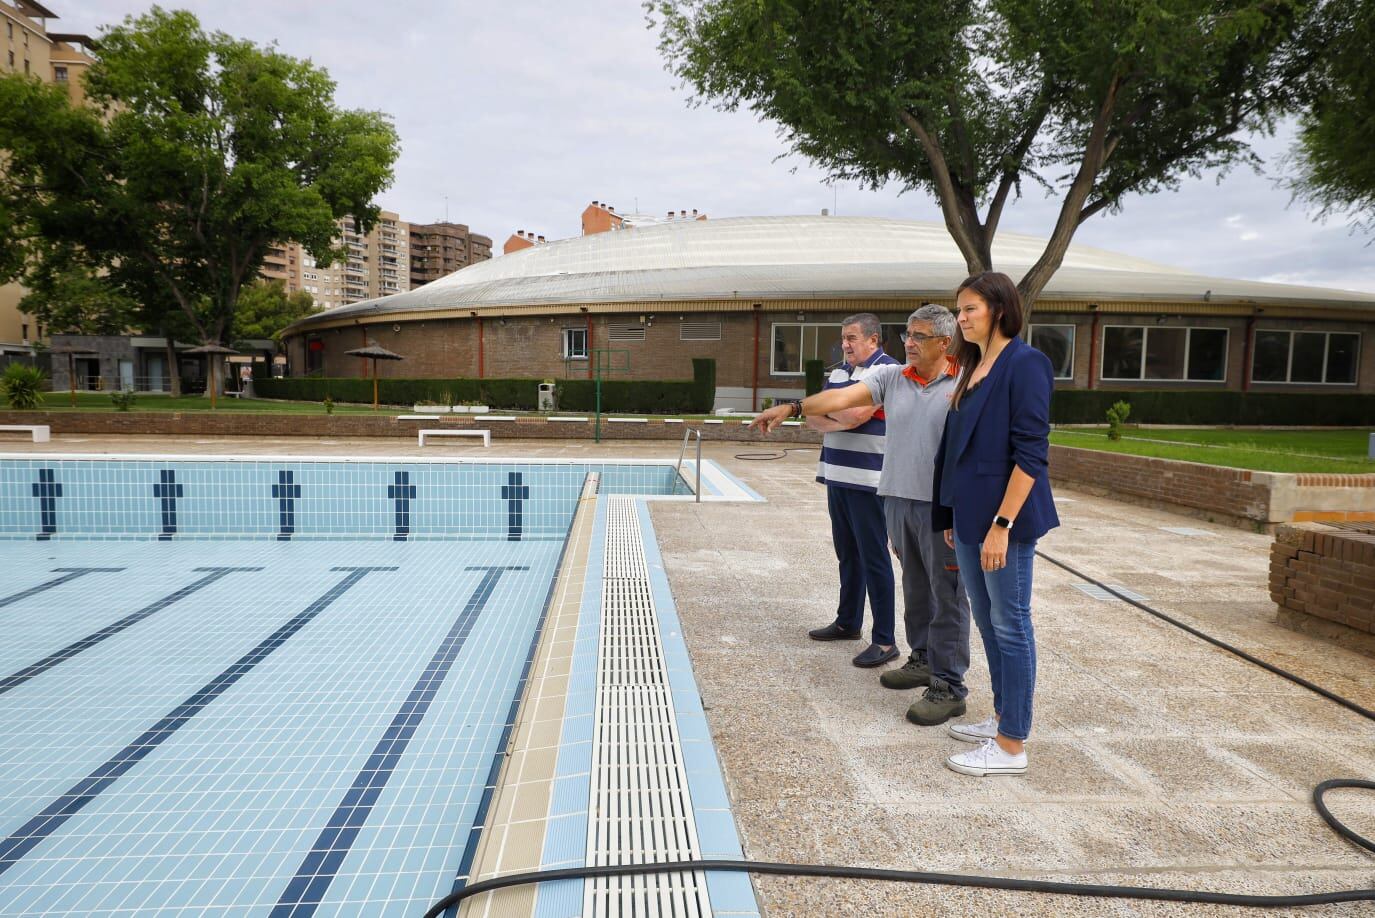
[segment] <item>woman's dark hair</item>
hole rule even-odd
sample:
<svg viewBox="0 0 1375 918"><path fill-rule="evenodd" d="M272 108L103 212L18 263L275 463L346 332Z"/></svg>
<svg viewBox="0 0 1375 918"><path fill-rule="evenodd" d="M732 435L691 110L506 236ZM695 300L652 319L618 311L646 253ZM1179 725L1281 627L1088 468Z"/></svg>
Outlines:
<svg viewBox="0 0 1375 918"><path fill-rule="evenodd" d="M985 301L992 315L990 340L994 326L1007 338L1015 338L1021 333L1023 326L1023 314L1021 300L1016 285L1008 275L999 272L985 271L969 277L958 286L956 296L967 289L975 293ZM959 376L952 403L956 408L968 388L973 371L983 355L978 343L964 339L962 330L958 325L952 349L959 368Z"/></svg>

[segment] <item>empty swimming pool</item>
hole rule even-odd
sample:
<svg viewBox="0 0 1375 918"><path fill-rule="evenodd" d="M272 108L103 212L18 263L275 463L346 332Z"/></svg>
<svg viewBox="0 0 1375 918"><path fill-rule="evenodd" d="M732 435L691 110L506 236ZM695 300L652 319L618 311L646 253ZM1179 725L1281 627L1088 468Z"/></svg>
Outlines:
<svg viewBox="0 0 1375 918"><path fill-rule="evenodd" d="M596 471L606 492L672 494L687 491L672 465L254 461L89 460L31 457L0 462L0 783L0 913L64 915L403 915L416 914L466 879L585 477Z"/></svg>

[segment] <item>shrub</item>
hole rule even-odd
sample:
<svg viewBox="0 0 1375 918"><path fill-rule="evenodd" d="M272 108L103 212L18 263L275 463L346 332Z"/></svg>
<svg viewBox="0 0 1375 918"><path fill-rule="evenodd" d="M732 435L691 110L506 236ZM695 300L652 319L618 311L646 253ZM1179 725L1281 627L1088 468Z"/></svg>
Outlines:
<svg viewBox="0 0 1375 918"><path fill-rule="evenodd" d="M1118 400L1106 412L1109 428L1107 435L1110 440L1116 441L1121 439L1122 433L1122 427L1131 412L1131 406L1128 402Z"/></svg>
<svg viewBox="0 0 1375 918"><path fill-rule="evenodd" d="M132 390L111 391L111 400L115 410L123 412L129 411L136 401L136 393Z"/></svg>
<svg viewBox="0 0 1375 918"><path fill-rule="evenodd" d="M324 408L327 415L332 415L335 407L335 401L328 395L326 395L322 402Z"/></svg>
<svg viewBox="0 0 1375 918"><path fill-rule="evenodd" d="M1375 395L1350 393L1265 393L1212 390L1085 390L1065 389L1054 392L1051 404L1051 421L1056 424L1099 424L1113 403L1130 396L1132 423L1141 424L1315 426L1335 426L1358 427L1375 425Z"/></svg>
<svg viewBox="0 0 1375 918"><path fill-rule="evenodd" d="M32 410L42 403L44 397L43 393L46 383L46 376L39 368L22 363L15 362L8 365L0 379L0 391L11 408L19 410Z"/></svg>
<svg viewBox="0 0 1375 918"><path fill-rule="evenodd" d="M821 391L824 385L825 369L824 361L818 359L804 360L805 392L808 396Z"/></svg>
<svg viewBox="0 0 1375 918"><path fill-rule="evenodd" d="M716 389L716 361L712 358L692 358L693 371L692 392L689 403L683 410L705 414L710 413L714 408Z"/></svg>

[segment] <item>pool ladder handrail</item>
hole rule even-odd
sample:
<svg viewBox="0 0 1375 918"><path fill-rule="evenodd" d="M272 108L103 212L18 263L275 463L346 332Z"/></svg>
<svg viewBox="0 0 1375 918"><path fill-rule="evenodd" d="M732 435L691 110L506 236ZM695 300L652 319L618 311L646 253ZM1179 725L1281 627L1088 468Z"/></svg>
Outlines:
<svg viewBox="0 0 1375 918"><path fill-rule="evenodd" d="M701 465L702 433L700 429L694 428L685 428L680 454L675 468L681 478L681 467L690 435L696 435L695 485L694 490L695 502L700 502L701 494Z"/></svg>

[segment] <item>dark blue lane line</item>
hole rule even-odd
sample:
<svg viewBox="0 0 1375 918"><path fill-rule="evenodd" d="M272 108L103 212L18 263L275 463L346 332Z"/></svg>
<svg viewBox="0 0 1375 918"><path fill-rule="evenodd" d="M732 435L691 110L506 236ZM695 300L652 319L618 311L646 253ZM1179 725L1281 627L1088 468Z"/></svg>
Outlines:
<svg viewBox="0 0 1375 918"><path fill-rule="evenodd" d="M0 695L53 668L90 647L94 646L217 581L230 573L262 571L262 567L196 567L193 572L209 572L206 576L165 596L149 605L68 645L44 658L10 675L0 679Z"/></svg>
<svg viewBox="0 0 1375 918"><path fill-rule="evenodd" d="M502 499L508 502L508 541L521 541L523 532L523 501L529 499L530 487L522 484L523 474L513 471L508 474L508 484L502 487Z"/></svg>
<svg viewBox="0 0 1375 918"><path fill-rule="evenodd" d="M158 535L158 541L170 541L177 532L177 521L176 500L183 496L184 488L175 481L175 470L171 469L160 470L160 480L153 487L154 496L158 498L161 506L162 529Z"/></svg>
<svg viewBox="0 0 1375 918"><path fill-rule="evenodd" d="M57 568L52 570L53 573L61 573L65 575L50 580L28 589L0 598L0 608L2 608L66 583L89 573L111 573L122 572L125 568Z"/></svg>
<svg viewBox="0 0 1375 918"><path fill-rule="evenodd" d="M57 498L62 496L63 486L55 480L55 469L51 468L39 469L39 481L32 484L32 495L39 499L40 511L40 531L35 538L40 541L50 540L52 535L57 532Z"/></svg>
<svg viewBox="0 0 1375 918"><path fill-rule="evenodd" d="M294 472L289 470L280 470L278 474L278 484L272 485L272 492L279 504L279 530L276 540L289 541L294 533L294 501L301 497L301 486L294 482Z"/></svg>
<svg viewBox="0 0 1375 918"><path fill-rule="evenodd" d="M394 484L388 486L388 497L395 502L395 527L393 539L397 541L407 541L410 532L411 502L416 498L417 490L415 485L410 484L408 471L395 471L394 476Z"/></svg>
<svg viewBox="0 0 1375 918"><path fill-rule="evenodd" d="M543 608L530 642L520 676L514 689L502 733L496 745L489 771L451 889L451 893L461 891L468 883L472 867L503 764L507 756L510 740L539 644L546 626L559 575L562 571L577 514L576 507L563 537L560 553L548 586ZM445 911L445 918L457 918L457 907Z"/></svg>
<svg viewBox="0 0 1375 918"><path fill-rule="evenodd" d="M507 571L528 571L526 566L477 566L464 570L486 572L367 760L298 869L271 913L272 918L304 918L315 912L428 710L480 615L490 599L502 574Z"/></svg>
<svg viewBox="0 0 1375 918"><path fill-rule="evenodd" d="M349 572L341 581L219 674L140 736L56 799L38 815L0 842L0 876L172 735L188 721L216 699L371 571L395 571L396 567L335 567L330 570Z"/></svg>

